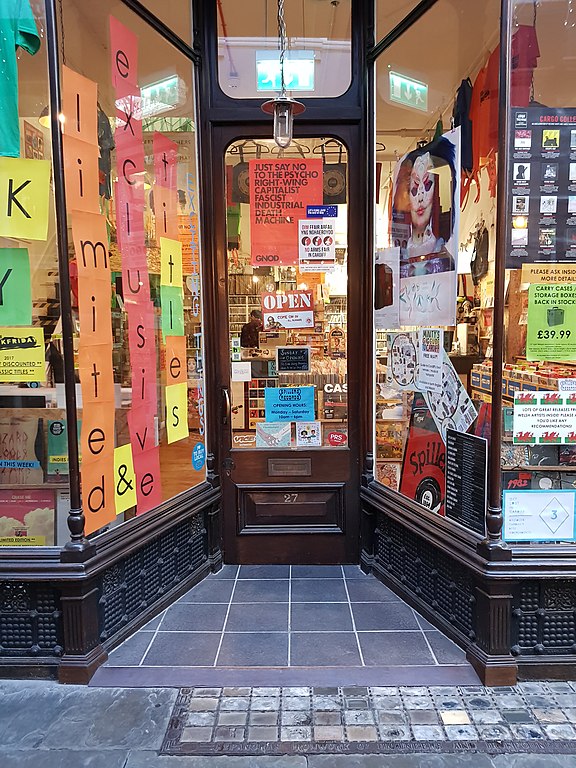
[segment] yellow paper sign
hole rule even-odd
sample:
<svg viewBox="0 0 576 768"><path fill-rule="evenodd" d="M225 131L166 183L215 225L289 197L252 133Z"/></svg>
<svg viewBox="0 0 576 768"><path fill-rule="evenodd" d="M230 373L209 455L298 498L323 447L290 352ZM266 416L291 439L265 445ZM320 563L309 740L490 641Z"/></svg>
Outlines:
<svg viewBox="0 0 576 768"><path fill-rule="evenodd" d="M188 426L188 408L187 383L178 384L167 386L165 390L166 396L166 418L167 442L172 443L188 437L189 433Z"/></svg>
<svg viewBox="0 0 576 768"><path fill-rule="evenodd" d="M31 327L0 327L0 382L42 382L46 381L45 360L44 329Z"/></svg>
<svg viewBox="0 0 576 768"><path fill-rule="evenodd" d="M0 237L8 237L17 239L40 240L47 240L49 200L50 161L0 157Z"/></svg>
<svg viewBox="0 0 576 768"><path fill-rule="evenodd" d="M115 475L114 486L114 490L116 513L118 515L137 505L136 486L136 479L133 461L132 448L130 444L127 444L114 449L114 471Z"/></svg>
<svg viewBox="0 0 576 768"><path fill-rule="evenodd" d="M162 237L160 239L161 261L161 285L165 285L178 287L182 287L182 243L178 241Z"/></svg>
<svg viewBox="0 0 576 768"><path fill-rule="evenodd" d="M537 264L526 264L522 265L522 282L527 283L545 285L557 285L568 284L572 285L576 284L576 264Z"/></svg>

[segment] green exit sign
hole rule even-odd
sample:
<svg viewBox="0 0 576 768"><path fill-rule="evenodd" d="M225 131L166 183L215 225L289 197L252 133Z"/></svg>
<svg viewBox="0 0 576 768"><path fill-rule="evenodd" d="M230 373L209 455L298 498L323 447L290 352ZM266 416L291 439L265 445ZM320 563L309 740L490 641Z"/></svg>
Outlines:
<svg viewBox="0 0 576 768"><path fill-rule="evenodd" d="M404 106L424 111L428 111L428 88L427 84L406 77L390 70L389 74L390 96L390 101L400 104Z"/></svg>

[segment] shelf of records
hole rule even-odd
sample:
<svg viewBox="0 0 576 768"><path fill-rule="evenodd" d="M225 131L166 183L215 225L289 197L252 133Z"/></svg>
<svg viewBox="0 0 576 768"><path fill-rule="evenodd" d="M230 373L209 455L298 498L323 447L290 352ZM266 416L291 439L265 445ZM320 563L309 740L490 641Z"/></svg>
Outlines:
<svg viewBox="0 0 576 768"><path fill-rule="evenodd" d="M513 400L515 395L521 391L550 391L557 390L559 380L576 378L576 366L566 363L556 363L550 362L536 363L519 360L513 364L505 364L503 372L502 395L507 400ZM481 363L474 364L471 373L471 380L472 398L491 403L492 377L492 371L491 362L486 360Z"/></svg>

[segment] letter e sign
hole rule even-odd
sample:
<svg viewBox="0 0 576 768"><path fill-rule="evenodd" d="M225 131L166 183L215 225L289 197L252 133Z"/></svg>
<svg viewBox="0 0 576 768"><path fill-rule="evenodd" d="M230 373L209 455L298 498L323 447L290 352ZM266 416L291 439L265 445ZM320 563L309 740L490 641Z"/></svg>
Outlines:
<svg viewBox="0 0 576 768"><path fill-rule="evenodd" d="M0 162L0 237L43 241L47 240L50 179L50 161L1 157Z"/></svg>

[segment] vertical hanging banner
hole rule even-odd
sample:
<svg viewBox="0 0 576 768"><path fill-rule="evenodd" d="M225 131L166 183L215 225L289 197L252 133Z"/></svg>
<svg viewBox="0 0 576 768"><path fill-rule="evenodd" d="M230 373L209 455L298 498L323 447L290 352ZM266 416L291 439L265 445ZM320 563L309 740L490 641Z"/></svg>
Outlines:
<svg viewBox="0 0 576 768"><path fill-rule="evenodd" d="M128 338L132 375L132 405L128 417L130 444L116 449L116 481L121 487L115 490L117 503L122 512L136 505L137 515L141 514L158 505L162 500L159 451L156 439L157 389L157 364L154 308L150 300L150 286L146 251L144 174L145 166L140 89L138 85L138 40L135 34L110 15L110 40L112 80L116 93L117 120L115 133L117 182L115 188L118 243L122 258L122 275L124 299L128 320ZM172 158L168 148L164 146L167 178ZM122 482L121 468L131 475L131 481Z"/></svg>
<svg viewBox="0 0 576 768"><path fill-rule="evenodd" d="M400 247L400 326L456 325L457 283L456 259L458 251L460 184L460 128L447 133L432 142L405 155L398 163L395 171L392 198L392 235L394 247Z"/></svg>
<svg viewBox="0 0 576 768"><path fill-rule="evenodd" d="M63 140L67 208L71 214L72 233L78 274L78 298L80 333L78 353L78 364L82 395L81 457L83 511L86 519L85 532L91 534L115 519L114 468L115 409L112 329L111 322L111 278L107 224L104 216L100 214L99 195L97 117L97 84L64 67L63 78L63 107L66 117Z"/></svg>
<svg viewBox="0 0 576 768"><path fill-rule="evenodd" d="M268 266L297 265L299 259L298 236L299 219L306 219L306 206L311 205L321 205L323 201L323 167L321 159L293 159L284 158L264 161L257 159L249 161L250 220L251 240L251 262L253 266Z"/></svg>

